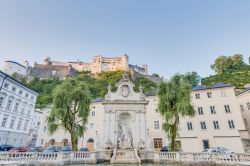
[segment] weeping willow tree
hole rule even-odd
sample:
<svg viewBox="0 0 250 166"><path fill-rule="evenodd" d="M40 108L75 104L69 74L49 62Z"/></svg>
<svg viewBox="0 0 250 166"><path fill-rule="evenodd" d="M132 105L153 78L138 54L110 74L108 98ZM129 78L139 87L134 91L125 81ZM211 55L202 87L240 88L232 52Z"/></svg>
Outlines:
<svg viewBox="0 0 250 166"><path fill-rule="evenodd" d="M176 139L178 135L178 129L180 121L180 117L190 116L191 117L195 115L195 111L192 105L191 104L191 93L192 89L190 84L188 82L183 76L177 74L174 76L167 82L162 81L158 86L158 90L159 102L158 109L162 116L164 117L165 121L163 124L163 129L168 135L170 141L169 150L174 151L178 150L176 143Z"/></svg>
<svg viewBox="0 0 250 166"><path fill-rule="evenodd" d="M53 104L52 109L47 120L48 124L48 131L52 134L58 130L59 128L64 129L70 133L71 139L72 150L77 151L78 138L83 135L86 128L85 125L86 125L90 109L89 107L91 102L89 92L87 86L83 82L70 78L68 78L61 84L55 87L52 94L53 100Z"/></svg>

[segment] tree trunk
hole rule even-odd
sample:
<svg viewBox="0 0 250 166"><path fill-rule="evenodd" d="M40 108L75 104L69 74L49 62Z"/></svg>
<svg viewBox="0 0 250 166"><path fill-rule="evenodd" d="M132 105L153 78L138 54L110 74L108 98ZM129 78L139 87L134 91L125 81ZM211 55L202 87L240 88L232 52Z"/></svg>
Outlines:
<svg viewBox="0 0 250 166"><path fill-rule="evenodd" d="M74 134L73 132L69 134L71 134L71 139L72 151L77 151L77 146L78 142L77 138L78 139Z"/></svg>
<svg viewBox="0 0 250 166"><path fill-rule="evenodd" d="M177 150L176 146L176 142L177 130L179 119L178 114L176 114L175 117L175 121L172 127L171 128L171 143L170 150L172 151L176 151Z"/></svg>

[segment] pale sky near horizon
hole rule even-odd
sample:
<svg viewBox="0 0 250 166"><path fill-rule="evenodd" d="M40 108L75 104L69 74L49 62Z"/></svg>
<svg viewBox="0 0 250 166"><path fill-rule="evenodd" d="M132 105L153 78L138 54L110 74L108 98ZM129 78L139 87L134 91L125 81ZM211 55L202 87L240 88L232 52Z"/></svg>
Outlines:
<svg viewBox="0 0 250 166"><path fill-rule="evenodd" d="M149 73L158 73L167 78L178 72L197 71L200 76L207 76L214 73L210 68L210 64L220 55L231 55L237 53L243 54L246 62L250 54L250 1L246 0L208 0L204 1L198 0L158 0L154 1L148 0L104 0L106 1L98 0L69 0L0 0L0 66L6 60L13 60L19 62L27 60L32 64L36 61L40 64L47 55L53 60L68 61L75 61L79 58L80 60L88 62L95 55L100 54L107 57L119 56L125 53L129 56L131 64L138 65L147 64L149 68Z"/></svg>

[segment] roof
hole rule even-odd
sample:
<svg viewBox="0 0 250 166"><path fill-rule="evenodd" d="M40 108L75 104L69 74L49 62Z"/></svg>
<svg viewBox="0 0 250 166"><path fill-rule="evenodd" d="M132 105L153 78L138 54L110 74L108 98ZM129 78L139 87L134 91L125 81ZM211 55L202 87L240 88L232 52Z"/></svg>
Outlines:
<svg viewBox="0 0 250 166"><path fill-rule="evenodd" d="M31 89L21 82L15 79L9 75L1 71L0 72L0 73L4 75L8 78L9 78L14 81L18 83L24 87L28 89L38 95L40 95L38 93Z"/></svg>
<svg viewBox="0 0 250 166"><path fill-rule="evenodd" d="M249 91L250 91L250 87L247 88L239 93L238 92L237 96Z"/></svg>
<svg viewBox="0 0 250 166"><path fill-rule="evenodd" d="M192 89L194 91L202 90L211 89L223 88L230 87L234 87L235 85L230 84L218 83L216 84L215 84L211 86L207 87L200 85L197 86Z"/></svg>
<svg viewBox="0 0 250 166"><path fill-rule="evenodd" d="M17 62L13 61L6 61L4 62L8 62L16 64L24 68L26 67Z"/></svg>

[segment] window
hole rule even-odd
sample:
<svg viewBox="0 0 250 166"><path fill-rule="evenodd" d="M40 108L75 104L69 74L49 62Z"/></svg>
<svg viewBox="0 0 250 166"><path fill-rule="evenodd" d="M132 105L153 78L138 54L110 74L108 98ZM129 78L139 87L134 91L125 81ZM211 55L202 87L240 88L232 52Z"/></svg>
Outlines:
<svg viewBox="0 0 250 166"><path fill-rule="evenodd" d="M25 120L24 127L24 131L27 131L27 127L28 127L29 120Z"/></svg>
<svg viewBox="0 0 250 166"><path fill-rule="evenodd" d="M21 112L20 113L24 115L26 110L27 104L25 101L23 104L22 102Z"/></svg>
<svg viewBox="0 0 250 166"><path fill-rule="evenodd" d="M34 100L34 96L31 96L31 100L33 101Z"/></svg>
<svg viewBox="0 0 250 166"><path fill-rule="evenodd" d="M247 106L248 110L250 110L250 103L248 101Z"/></svg>
<svg viewBox="0 0 250 166"><path fill-rule="evenodd" d="M14 124L15 124L16 117L12 117L9 128L12 129L14 128Z"/></svg>
<svg viewBox="0 0 250 166"><path fill-rule="evenodd" d="M9 110L11 109L12 102L13 101L9 99L7 102L6 109Z"/></svg>
<svg viewBox="0 0 250 166"><path fill-rule="evenodd" d="M230 109L229 105L224 105L225 111L226 113L230 113L231 112Z"/></svg>
<svg viewBox="0 0 250 166"><path fill-rule="evenodd" d="M90 129L94 129L94 123L90 123Z"/></svg>
<svg viewBox="0 0 250 166"><path fill-rule="evenodd" d="M211 114L216 114L215 107L216 106L210 106Z"/></svg>
<svg viewBox="0 0 250 166"><path fill-rule="evenodd" d="M12 91L15 92L16 92L16 87L12 86Z"/></svg>
<svg viewBox="0 0 250 166"><path fill-rule="evenodd" d="M21 90L19 90L19 95L22 95L23 93L23 91Z"/></svg>
<svg viewBox="0 0 250 166"><path fill-rule="evenodd" d="M20 130L22 125L23 119L20 118L18 122L17 129L18 130Z"/></svg>
<svg viewBox="0 0 250 166"><path fill-rule="evenodd" d="M1 127L6 127L6 125L9 115L4 115L2 122Z"/></svg>
<svg viewBox="0 0 250 166"><path fill-rule="evenodd" d="M4 88L8 89L9 85L8 83L4 83Z"/></svg>
<svg viewBox="0 0 250 166"><path fill-rule="evenodd" d="M235 128L234 121L232 120L228 120L229 127L230 129L234 129Z"/></svg>
<svg viewBox="0 0 250 166"><path fill-rule="evenodd" d="M187 126L188 130L193 130L192 123L193 122L187 122Z"/></svg>
<svg viewBox="0 0 250 166"><path fill-rule="evenodd" d="M154 129L156 130L160 129L159 121L154 121Z"/></svg>
<svg viewBox="0 0 250 166"><path fill-rule="evenodd" d="M207 92L207 96L208 98L212 98L212 92Z"/></svg>
<svg viewBox="0 0 250 166"><path fill-rule="evenodd" d="M155 138L153 139L154 143L154 148L162 148L162 138Z"/></svg>
<svg viewBox="0 0 250 166"><path fill-rule="evenodd" d="M26 92L25 97L28 98L29 96L28 92L27 94Z"/></svg>
<svg viewBox="0 0 250 166"><path fill-rule="evenodd" d="M4 98L2 97L0 97L0 107L2 107L4 100Z"/></svg>
<svg viewBox="0 0 250 166"><path fill-rule="evenodd" d="M95 116L95 111L92 111L91 114L91 116Z"/></svg>
<svg viewBox="0 0 250 166"><path fill-rule="evenodd" d="M31 116L31 111L33 107L33 105L31 103L28 107L27 116Z"/></svg>
<svg viewBox="0 0 250 166"><path fill-rule="evenodd" d="M202 107L198 107L198 111L199 115L203 115L203 108Z"/></svg>
<svg viewBox="0 0 250 166"><path fill-rule="evenodd" d="M14 112L18 112L19 104L21 103L17 102L16 102L14 106L13 112L14 110Z"/></svg>
<svg viewBox="0 0 250 166"><path fill-rule="evenodd" d="M240 105L241 110L243 113L244 109L243 105Z"/></svg>
<svg viewBox="0 0 250 166"><path fill-rule="evenodd" d="M43 131L46 132L46 127L45 125Z"/></svg>
<svg viewBox="0 0 250 166"><path fill-rule="evenodd" d="M219 129L219 125L218 121L213 121L214 129Z"/></svg>
<svg viewBox="0 0 250 166"><path fill-rule="evenodd" d="M225 91L221 91L221 97L226 97L226 95Z"/></svg>
<svg viewBox="0 0 250 166"><path fill-rule="evenodd" d="M44 139L41 139L41 145L43 145L44 141Z"/></svg>
<svg viewBox="0 0 250 166"><path fill-rule="evenodd" d="M200 94L198 93L195 94L196 99L200 99Z"/></svg>
<svg viewBox="0 0 250 166"><path fill-rule="evenodd" d="M201 128L202 130L206 130L206 124L203 120L203 122L200 122Z"/></svg>

